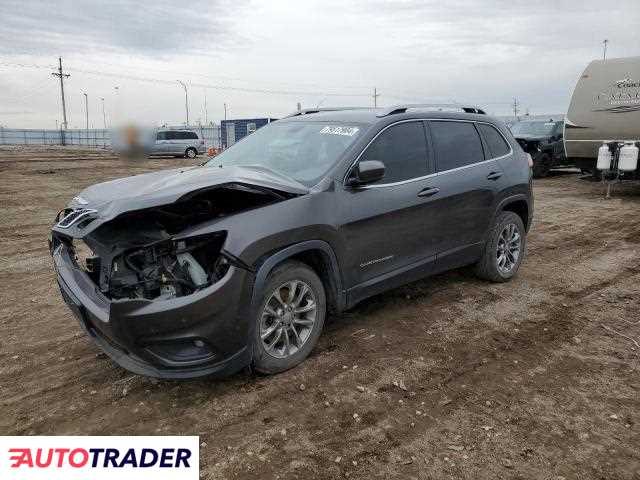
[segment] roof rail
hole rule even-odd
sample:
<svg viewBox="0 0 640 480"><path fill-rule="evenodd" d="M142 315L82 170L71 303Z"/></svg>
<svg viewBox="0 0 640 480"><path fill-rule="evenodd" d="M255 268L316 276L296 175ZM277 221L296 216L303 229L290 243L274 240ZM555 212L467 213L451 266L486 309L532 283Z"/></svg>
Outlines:
<svg viewBox="0 0 640 480"><path fill-rule="evenodd" d="M471 106L456 104L400 104L402 105L397 105L386 108L377 114L377 117L383 117L394 114L403 113L410 109L424 109L440 111L449 111L482 114L486 114L485 111L476 106Z"/></svg>
<svg viewBox="0 0 640 480"><path fill-rule="evenodd" d="M323 112L343 111L350 110L366 110L371 109L368 107L325 107L321 108L309 108L296 111L290 114L285 117L286 118Z"/></svg>

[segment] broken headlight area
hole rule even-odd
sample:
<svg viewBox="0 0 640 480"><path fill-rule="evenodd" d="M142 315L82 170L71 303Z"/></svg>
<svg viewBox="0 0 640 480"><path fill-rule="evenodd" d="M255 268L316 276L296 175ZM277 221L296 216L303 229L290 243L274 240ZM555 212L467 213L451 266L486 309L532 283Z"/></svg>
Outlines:
<svg viewBox="0 0 640 480"><path fill-rule="evenodd" d="M530 154L533 156L537 155L541 150L541 144L539 140L529 140L518 138L517 137L517 141L525 152Z"/></svg>
<svg viewBox="0 0 640 480"><path fill-rule="evenodd" d="M143 246L126 249L112 259L109 269L102 269L102 276L109 271L108 278L102 280L107 286L105 293L109 297L115 299L151 299L165 300L192 294L217 282L224 277L230 266L228 259L220 253L225 236L224 232L178 241L171 239L160 240Z"/></svg>
<svg viewBox="0 0 640 480"><path fill-rule="evenodd" d="M100 259L84 241L79 239L72 239L70 246L73 254L72 257L77 267L89 274L90 276L100 271Z"/></svg>

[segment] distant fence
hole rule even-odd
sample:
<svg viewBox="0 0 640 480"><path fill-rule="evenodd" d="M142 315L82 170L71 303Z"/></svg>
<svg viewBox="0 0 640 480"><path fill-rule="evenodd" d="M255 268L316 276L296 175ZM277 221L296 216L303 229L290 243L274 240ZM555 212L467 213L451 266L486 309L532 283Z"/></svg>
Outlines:
<svg viewBox="0 0 640 480"><path fill-rule="evenodd" d="M65 130L45 129L12 129L0 127L0 145L72 145L96 148L111 148L110 129L69 129ZM177 127L162 127L180 130L195 130L205 141L207 146L220 147L220 126L210 126L205 127L197 126L179 126Z"/></svg>

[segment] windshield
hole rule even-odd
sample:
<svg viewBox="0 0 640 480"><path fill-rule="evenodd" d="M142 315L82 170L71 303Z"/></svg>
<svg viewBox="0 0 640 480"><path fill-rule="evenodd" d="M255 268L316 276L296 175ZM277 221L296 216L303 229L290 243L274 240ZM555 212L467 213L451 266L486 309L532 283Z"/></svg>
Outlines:
<svg viewBox="0 0 640 480"><path fill-rule="evenodd" d="M552 133L555 126L555 122L536 122L527 121L523 122L517 122L511 126L511 130L514 135L544 136Z"/></svg>
<svg viewBox="0 0 640 480"><path fill-rule="evenodd" d="M205 166L259 166L267 168L294 179L307 186L312 186L318 183L339 158L364 130L362 125L312 122L274 122L256 131L208 162Z"/></svg>

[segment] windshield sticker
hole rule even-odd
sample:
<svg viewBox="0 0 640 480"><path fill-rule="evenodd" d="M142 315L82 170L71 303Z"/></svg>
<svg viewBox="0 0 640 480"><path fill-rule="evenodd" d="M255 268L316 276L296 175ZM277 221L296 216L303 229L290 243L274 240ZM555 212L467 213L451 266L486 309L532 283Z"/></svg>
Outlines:
<svg viewBox="0 0 640 480"><path fill-rule="evenodd" d="M327 134L347 136L353 136L359 131L358 127L334 126L324 126L320 131L321 134Z"/></svg>

